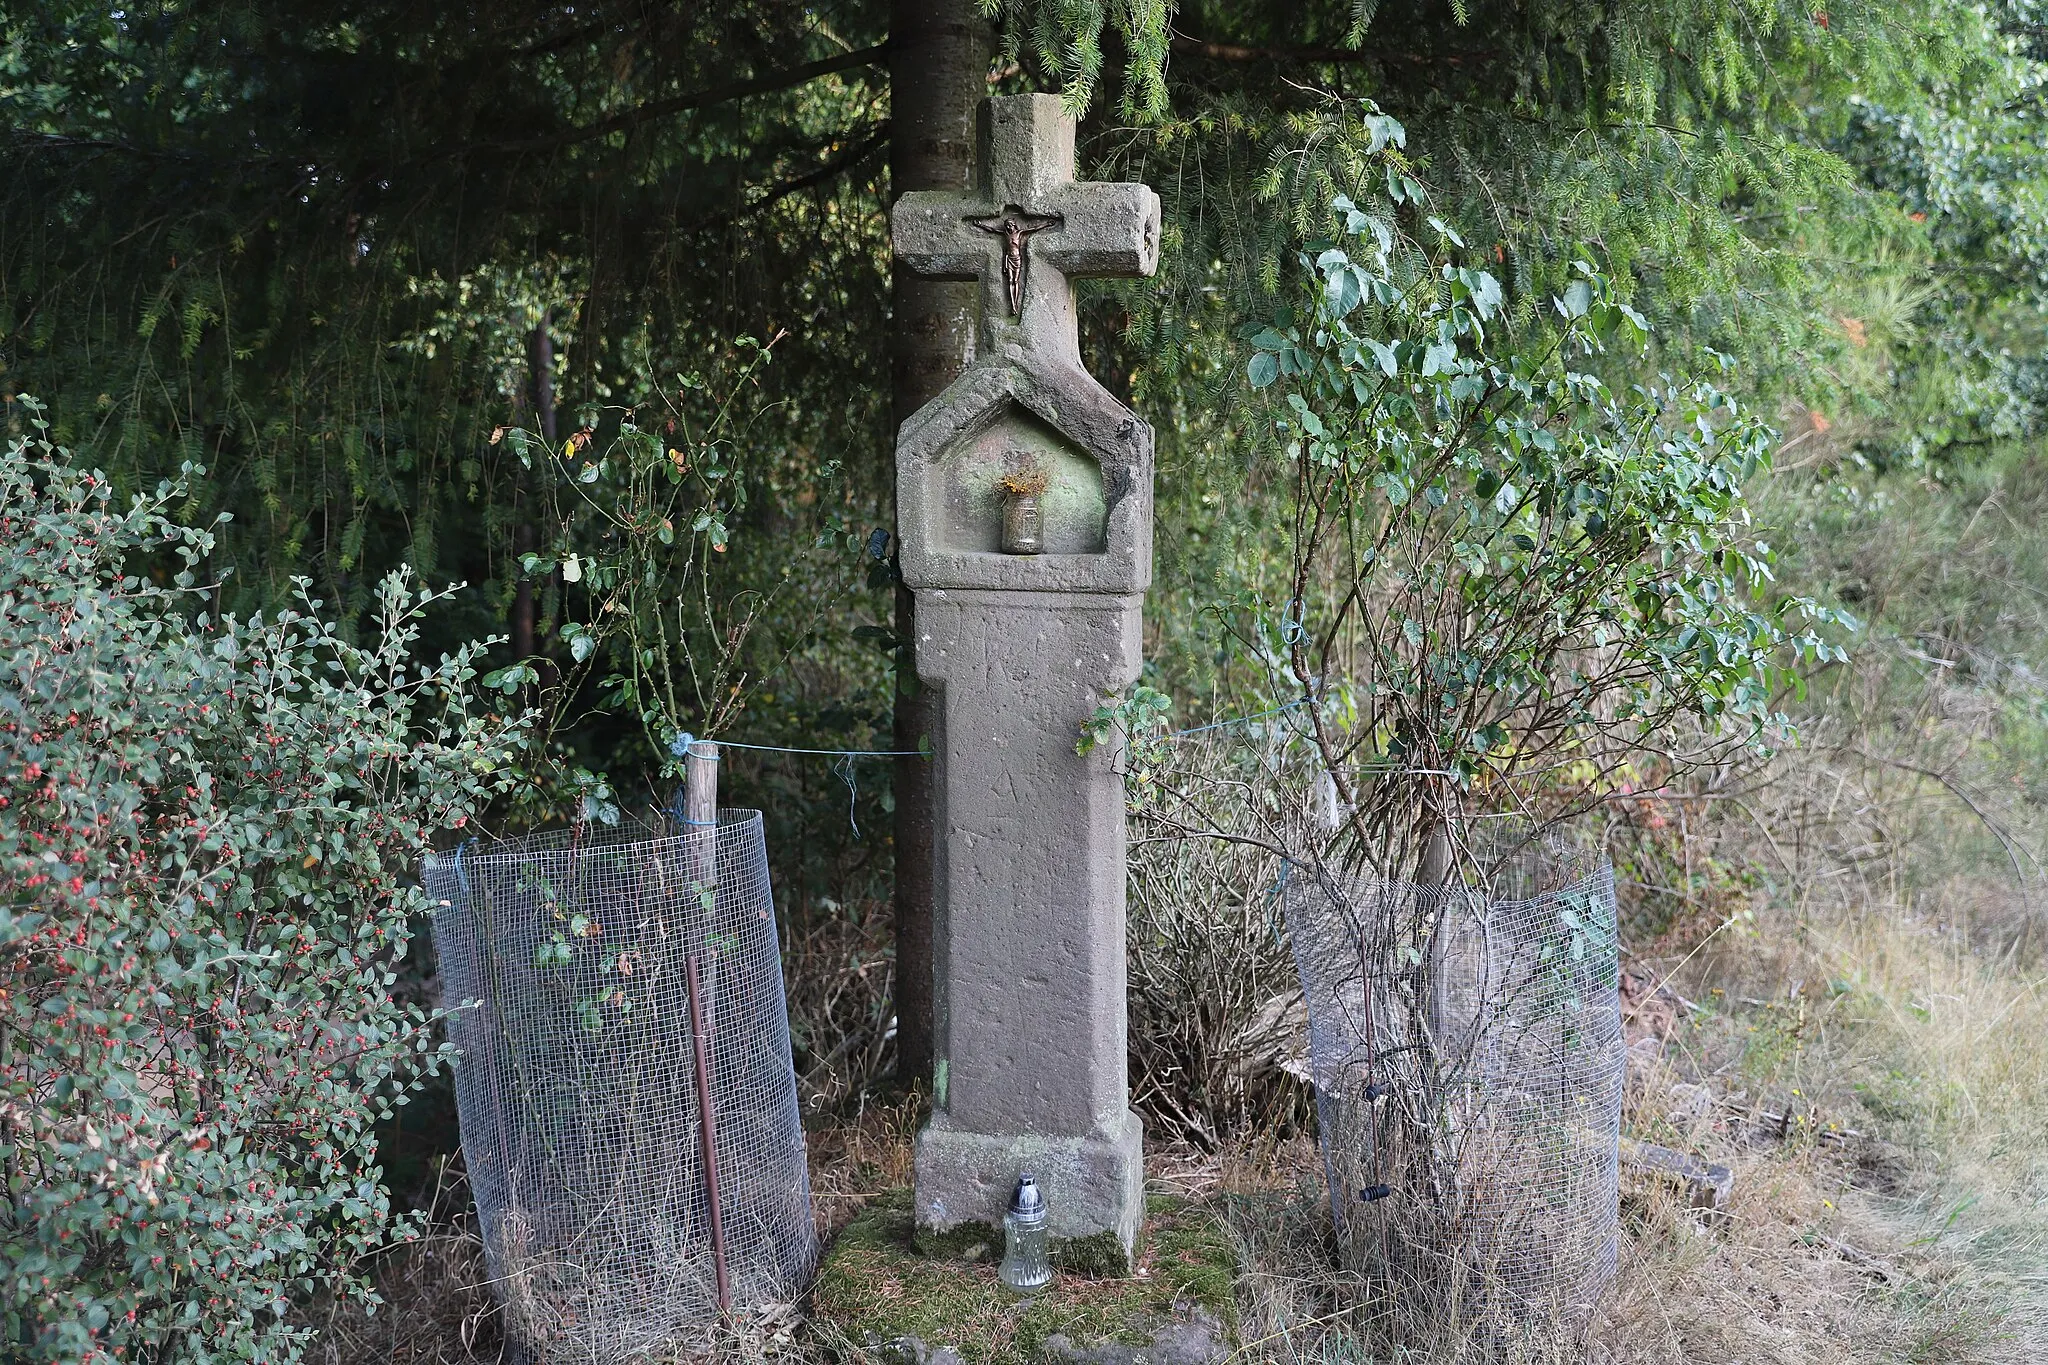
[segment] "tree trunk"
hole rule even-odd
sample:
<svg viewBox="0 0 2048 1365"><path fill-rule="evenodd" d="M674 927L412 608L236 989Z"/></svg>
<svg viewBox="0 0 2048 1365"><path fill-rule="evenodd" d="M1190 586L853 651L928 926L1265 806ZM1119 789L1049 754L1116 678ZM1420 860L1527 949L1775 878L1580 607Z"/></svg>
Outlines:
<svg viewBox="0 0 2048 1365"><path fill-rule="evenodd" d="M975 112L983 96L993 43L971 0L893 0L891 27L891 194L912 190L967 190L974 180ZM898 1078L907 1084L922 1081L931 1073L935 1027L933 1003L933 915L935 806L932 764L922 756L894 760L895 917ZM899 267L892 278L892 410L898 427L961 373L974 354L978 285L921 278ZM926 739L936 748L937 707L916 679L912 659L915 628L913 596L898 584L895 603L895 635L899 642L898 685L894 706L894 748L916 751Z"/></svg>

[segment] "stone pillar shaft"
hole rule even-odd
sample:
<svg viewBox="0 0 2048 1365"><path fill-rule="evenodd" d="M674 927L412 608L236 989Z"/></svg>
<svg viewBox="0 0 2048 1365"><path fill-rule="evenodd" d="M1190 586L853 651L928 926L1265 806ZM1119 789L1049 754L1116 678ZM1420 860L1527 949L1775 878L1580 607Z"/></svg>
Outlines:
<svg viewBox="0 0 2048 1365"><path fill-rule="evenodd" d="M1125 796L1114 744L1078 754L1084 723L1140 672L1140 605L1151 574L1152 431L1088 375L1079 362L1071 277L1150 274L1159 248L1159 200L1145 186L1074 183L1073 129L1056 96L1018 96L991 100L977 193L906 193L891 211L897 257L922 275L982 281L981 348L973 365L898 431L897 474L902 580L916 596L915 666L941 712L933 733L938 799L935 901L937 1050L932 1115L916 1143L917 1223L928 1245L996 1249L1004 1206L1020 1173L1032 1173L1046 1193L1048 1229L1071 1263L1099 1270L1128 1270L1143 1212L1142 1127L1127 1103L1125 991ZM1040 553L1009 554L999 533L1013 498L1026 494L1043 508Z"/></svg>
<svg viewBox="0 0 2048 1365"><path fill-rule="evenodd" d="M950 744L941 761L944 901L977 921L975 933L942 932L941 1054L950 1061L942 1107L956 1125L987 1133L1030 1131L1076 1138L1122 1130L1127 1108L1124 944L1124 790L1108 745L1079 756L1076 741L1103 693L1134 681L1139 661L1139 601L1132 597L969 591L925 593L918 653L921 676L940 690Z"/></svg>

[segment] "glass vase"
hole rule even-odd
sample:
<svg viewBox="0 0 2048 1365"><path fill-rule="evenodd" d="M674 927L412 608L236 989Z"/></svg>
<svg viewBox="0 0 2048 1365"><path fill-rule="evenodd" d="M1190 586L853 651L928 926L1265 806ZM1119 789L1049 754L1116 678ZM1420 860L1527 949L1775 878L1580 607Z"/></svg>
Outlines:
<svg viewBox="0 0 2048 1365"><path fill-rule="evenodd" d="M1033 555L1043 552L1043 519L1039 494L1011 492L1004 496L1001 547L1006 554Z"/></svg>
<svg viewBox="0 0 2048 1365"><path fill-rule="evenodd" d="M1044 1287L1053 1277L1048 1255L1045 1206L1040 1192L1030 1176L1021 1178L1004 1219L1005 1248L998 1274L1001 1282L1014 1292L1027 1293Z"/></svg>

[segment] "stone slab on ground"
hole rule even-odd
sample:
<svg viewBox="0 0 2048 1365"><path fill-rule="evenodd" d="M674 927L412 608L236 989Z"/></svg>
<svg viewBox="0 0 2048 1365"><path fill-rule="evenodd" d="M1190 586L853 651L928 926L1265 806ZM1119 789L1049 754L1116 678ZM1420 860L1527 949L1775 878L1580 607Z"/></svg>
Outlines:
<svg viewBox="0 0 2048 1365"><path fill-rule="evenodd" d="M1623 1169L1644 1177L1661 1179L1675 1185L1685 1193L1688 1206L1712 1213L1724 1212L1732 1195L1734 1178L1731 1168L1710 1162L1698 1156L1655 1144L1622 1138L1619 1155Z"/></svg>
<svg viewBox="0 0 2048 1365"><path fill-rule="evenodd" d="M901 1189L878 1197L843 1230L825 1255L814 1296L813 1330L825 1346L851 1347L908 1365L1206 1365L1226 1359L1234 1346L1236 1259L1229 1236L1210 1214L1195 1204L1156 1198L1148 1201L1146 1234L1133 1278L1099 1278L1061 1272L1047 1289L1025 1297L1004 1288L996 1279L999 1241L968 1261L957 1247L940 1259L918 1252L911 1192Z"/></svg>

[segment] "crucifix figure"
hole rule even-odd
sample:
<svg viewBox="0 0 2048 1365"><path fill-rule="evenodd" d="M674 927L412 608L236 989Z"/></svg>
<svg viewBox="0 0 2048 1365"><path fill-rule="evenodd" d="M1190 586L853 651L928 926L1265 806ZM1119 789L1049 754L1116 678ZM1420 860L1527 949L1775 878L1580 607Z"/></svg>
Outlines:
<svg viewBox="0 0 2048 1365"><path fill-rule="evenodd" d="M1014 316L1021 315L1025 280L1025 262L1028 252L1028 238L1038 232L1061 226L1064 220L1057 214L1040 215L1026 214L1012 204L999 215L972 217L965 220L983 231L1000 235L1003 240L1002 274L1010 312Z"/></svg>
<svg viewBox="0 0 2048 1365"><path fill-rule="evenodd" d="M1143 184L1078 182L1073 179L1074 125L1053 96L1016 96L989 100L981 127L981 178L974 193L913 192L902 195L890 212L895 256L917 274L982 282L981 354L1008 342L1020 343L1042 358L1078 361L1072 279L1147 276L1157 268L1161 214L1157 194Z"/></svg>
<svg viewBox="0 0 2048 1365"><path fill-rule="evenodd" d="M896 452L902 580L915 595L917 675L938 697L932 745L937 802L934 941L937 1041L931 1116L916 1142L916 1223L928 1246L1000 1252L1003 1209L1023 1173L1043 1190L1054 1254L1101 1269L1129 1269L1143 1210L1142 1125L1128 1104L1125 1014L1125 797L1116 744L1078 753L1082 728L1107 697L1135 683L1141 663L1141 605L1151 572L1152 430L1087 374L1079 359L1073 279L1149 276L1158 264L1160 201L1147 186L1073 180L1074 125L1056 95L991 98L982 121L982 174L975 194L907 192L891 211L895 254L910 270L982 283L977 356L953 384L901 426ZM1044 479L1042 552L1001 553L1001 506L989 495L1018 469L1021 450Z"/></svg>

